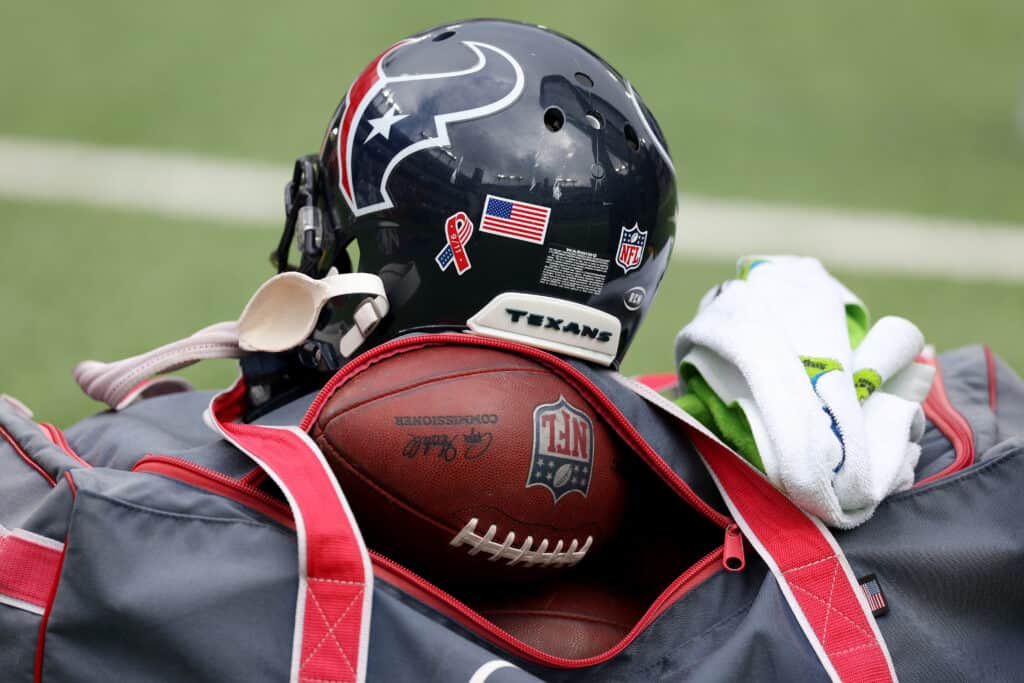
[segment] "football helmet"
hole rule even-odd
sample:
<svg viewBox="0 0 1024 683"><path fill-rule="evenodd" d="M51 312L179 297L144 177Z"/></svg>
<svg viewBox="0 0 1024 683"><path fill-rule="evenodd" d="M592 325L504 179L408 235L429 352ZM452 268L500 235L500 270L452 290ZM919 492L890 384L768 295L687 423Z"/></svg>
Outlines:
<svg viewBox="0 0 1024 683"><path fill-rule="evenodd" d="M390 309L366 331L370 346L413 331L466 330L511 339L613 367L619 364L647 311L668 264L675 235L676 178L666 141L655 119L631 84L604 60L579 43L543 27L500 20L476 20L433 28L395 43L373 60L354 80L328 124L319 155L300 158L286 194L287 220L274 260L283 272L294 240L301 255L296 269L314 278L353 271L348 246L357 245L359 272L377 274L383 281Z"/></svg>

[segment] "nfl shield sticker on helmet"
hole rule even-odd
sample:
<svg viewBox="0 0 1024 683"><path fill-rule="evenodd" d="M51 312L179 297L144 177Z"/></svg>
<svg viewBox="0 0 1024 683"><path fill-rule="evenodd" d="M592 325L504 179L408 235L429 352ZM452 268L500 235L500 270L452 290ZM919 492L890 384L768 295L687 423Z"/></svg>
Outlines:
<svg viewBox="0 0 1024 683"><path fill-rule="evenodd" d="M640 230L638 225L634 224L633 228L629 229L622 227L615 257L616 264L620 266L625 274L641 265L644 255L644 249L646 245L648 232Z"/></svg>

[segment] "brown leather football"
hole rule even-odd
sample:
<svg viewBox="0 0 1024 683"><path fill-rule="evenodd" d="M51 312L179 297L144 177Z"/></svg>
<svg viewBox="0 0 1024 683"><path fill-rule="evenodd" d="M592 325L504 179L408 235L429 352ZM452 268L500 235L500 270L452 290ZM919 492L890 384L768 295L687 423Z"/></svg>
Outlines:
<svg viewBox="0 0 1024 683"><path fill-rule="evenodd" d="M370 548L443 586L496 580L528 580L554 576L584 561L612 537L622 520L627 486L615 463L628 450L588 401L565 380L542 364L508 352L483 347L452 345L415 348L383 359L357 372L336 388L323 407L310 433L328 458Z"/></svg>
<svg viewBox="0 0 1024 683"><path fill-rule="evenodd" d="M611 587L594 577L565 577L510 591L485 591L472 599L474 607L481 615L516 638L546 654L567 659L583 659L601 655L620 643L643 616L651 601L621 586Z"/></svg>

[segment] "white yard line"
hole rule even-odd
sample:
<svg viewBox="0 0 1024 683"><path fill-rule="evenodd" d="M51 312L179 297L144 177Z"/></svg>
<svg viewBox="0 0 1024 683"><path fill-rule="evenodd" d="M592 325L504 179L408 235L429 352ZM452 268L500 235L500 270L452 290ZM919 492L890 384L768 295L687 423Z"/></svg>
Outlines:
<svg viewBox="0 0 1024 683"><path fill-rule="evenodd" d="M1024 226L941 219L892 213L828 210L738 201L729 201L683 196L676 253L733 259L740 255L793 253L816 256L830 269L929 275L961 279L1024 282Z"/></svg>
<svg viewBox="0 0 1024 683"><path fill-rule="evenodd" d="M883 213L840 211L682 196L676 256L732 259L745 254L796 253L817 256L830 268L1016 282L1024 282L1024 227ZM276 227L282 218L282 190L290 175L290 168L264 163L230 161L182 154L71 143L0 137L0 196L74 202L103 207L124 208L237 223L259 223Z"/></svg>
<svg viewBox="0 0 1024 683"><path fill-rule="evenodd" d="M103 207L135 209L161 214L240 222L278 223L283 217L283 190L292 169L269 164L231 161L158 151L0 137L0 197L69 201Z"/></svg>

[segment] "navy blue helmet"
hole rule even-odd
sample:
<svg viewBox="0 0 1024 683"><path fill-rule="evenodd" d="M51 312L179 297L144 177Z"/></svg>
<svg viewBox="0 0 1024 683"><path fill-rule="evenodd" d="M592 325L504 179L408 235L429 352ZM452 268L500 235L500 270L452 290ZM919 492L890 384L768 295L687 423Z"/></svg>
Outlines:
<svg viewBox="0 0 1024 683"><path fill-rule="evenodd" d="M640 325L669 262L675 233L676 177L666 142L656 121L630 83L599 56L565 36L537 26L498 20L476 20L433 28L395 43L371 62L353 82L330 121L318 156L300 158L287 193L288 219L275 259L280 270L288 269L288 249L296 232L302 257L297 269L319 278L335 266L341 273L352 271L348 246L356 243L359 271L381 276L391 308L368 341L373 345L412 331L466 330L516 340L609 366L617 366Z"/></svg>

